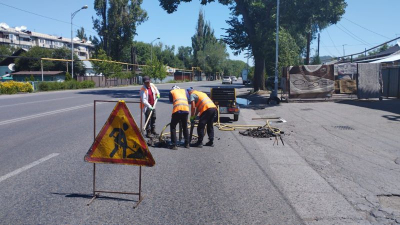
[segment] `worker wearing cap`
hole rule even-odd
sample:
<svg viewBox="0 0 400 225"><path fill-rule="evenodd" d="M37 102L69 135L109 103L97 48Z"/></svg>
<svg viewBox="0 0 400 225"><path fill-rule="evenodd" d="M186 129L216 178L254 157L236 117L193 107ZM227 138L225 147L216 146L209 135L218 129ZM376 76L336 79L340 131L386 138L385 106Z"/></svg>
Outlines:
<svg viewBox="0 0 400 225"><path fill-rule="evenodd" d="M177 85L174 85L171 90L169 96L169 100L173 103L173 107L171 121L170 125L171 139L171 144L170 148L174 150L177 150L176 141L176 125L179 123L183 124L182 125L183 130L183 134L185 141L184 146L185 148L189 148L189 139L187 125L188 118L189 112L189 104L188 102L189 96L188 92L184 89L180 89Z"/></svg>
<svg viewBox="0 0 400 225"><path fill-rule="evenodd" d="M214 142L214 132L213 125L214 119L217 114L217 108L210 98L205 93L195 90L191 87L187 89L187 90L190 95L191 115L190 119L192 123L196 116L199 115L199 122L197 130L198 136L198 141L192 146L200 148L204 146L202 142L205 134L204 133L205 126L207 125L207 130L209 141L204 145L212 147L214 146L213 140Z"/></svg>
<svg viewBox="0 0 400 225"><path fill-rule="evenodd" d="M158 135L155 131L156 111L154 107L155 101L160 98L160 94L157 88L154 84L150 82L150 78L148 76L144 76L143 78L143 82L144 84L140 91L140 95L141 101L140 106L143 111L145 115L145 120L146 122L151 112L153 111L153 112L149 121L145 129L146 129L146 137L150 138L152 135Z"/></svg>

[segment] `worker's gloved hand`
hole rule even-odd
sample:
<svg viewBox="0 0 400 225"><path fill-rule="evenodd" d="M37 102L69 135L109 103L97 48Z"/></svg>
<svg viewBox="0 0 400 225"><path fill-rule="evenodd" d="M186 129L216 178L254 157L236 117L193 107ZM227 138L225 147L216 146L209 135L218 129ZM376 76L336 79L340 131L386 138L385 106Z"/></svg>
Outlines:
<svg viewBox="0 0 400 225"><path fill-rule="evenodd" d="M155 109L151 106L149 106L149 108L151 111Z"/></svg>
<svg viewBox="0 0 400 225"><path fill-rule="evenodd" d="M157 97L158 100L160 98L160 94L157 94L156 98Z"/></svg>
<svg viewBox="0 0 400 225"><path fill-rule="evenodd" d="M191 116L190 118L190 122L193 123L194 123L194 121L196 117L197 116Z"/></svg>

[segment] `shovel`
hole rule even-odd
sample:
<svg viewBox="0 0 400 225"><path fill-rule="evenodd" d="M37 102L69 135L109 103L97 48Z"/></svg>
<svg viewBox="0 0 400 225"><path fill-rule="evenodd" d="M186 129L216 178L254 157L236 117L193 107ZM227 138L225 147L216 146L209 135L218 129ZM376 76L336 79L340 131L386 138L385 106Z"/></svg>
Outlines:
<svg viewBox="0 0 400 225"><path fill-rule="evenodd" d="M154 105L153 110L152 109L149 115L143 128L143 131L145 131L148 123L152 115L154 108L155 110L158 99L156 99Z"/></svg>

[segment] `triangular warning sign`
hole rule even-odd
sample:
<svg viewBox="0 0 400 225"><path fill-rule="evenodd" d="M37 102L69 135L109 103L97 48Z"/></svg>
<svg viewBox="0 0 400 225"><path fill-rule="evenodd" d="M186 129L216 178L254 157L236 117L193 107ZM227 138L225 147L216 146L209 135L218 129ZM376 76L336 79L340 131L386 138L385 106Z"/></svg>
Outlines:
<svg viewBox="0 0 400 225"><path fill-rule="evenodd" d="M154 166L155 162L143 137L124 101L119 101L114 108L108 119L101 130L84 158L85 161L95 163L106 163L121 164L145 166Z"/></svg>

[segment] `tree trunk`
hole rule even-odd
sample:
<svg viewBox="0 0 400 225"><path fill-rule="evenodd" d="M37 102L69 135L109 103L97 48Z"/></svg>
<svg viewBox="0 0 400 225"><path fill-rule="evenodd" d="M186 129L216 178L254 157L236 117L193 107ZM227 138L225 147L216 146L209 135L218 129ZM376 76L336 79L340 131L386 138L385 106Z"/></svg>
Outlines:
<svg viewBox="0 0 400 225"><path fill-rule="evenodd" d="M306 55L306 59L304 64L307 65L311 64L310 63L310 48L311 36L311 32L307 33L307 44Z"/></svg>
<svg viewBox="0 0 400 225"><path fill-rule="evenodd" d="M254 91L265 90L265 75L264 77L265 71L265 61L264 57L260 57L254 56L255 60L255 68L253 82Z"/></svg>

